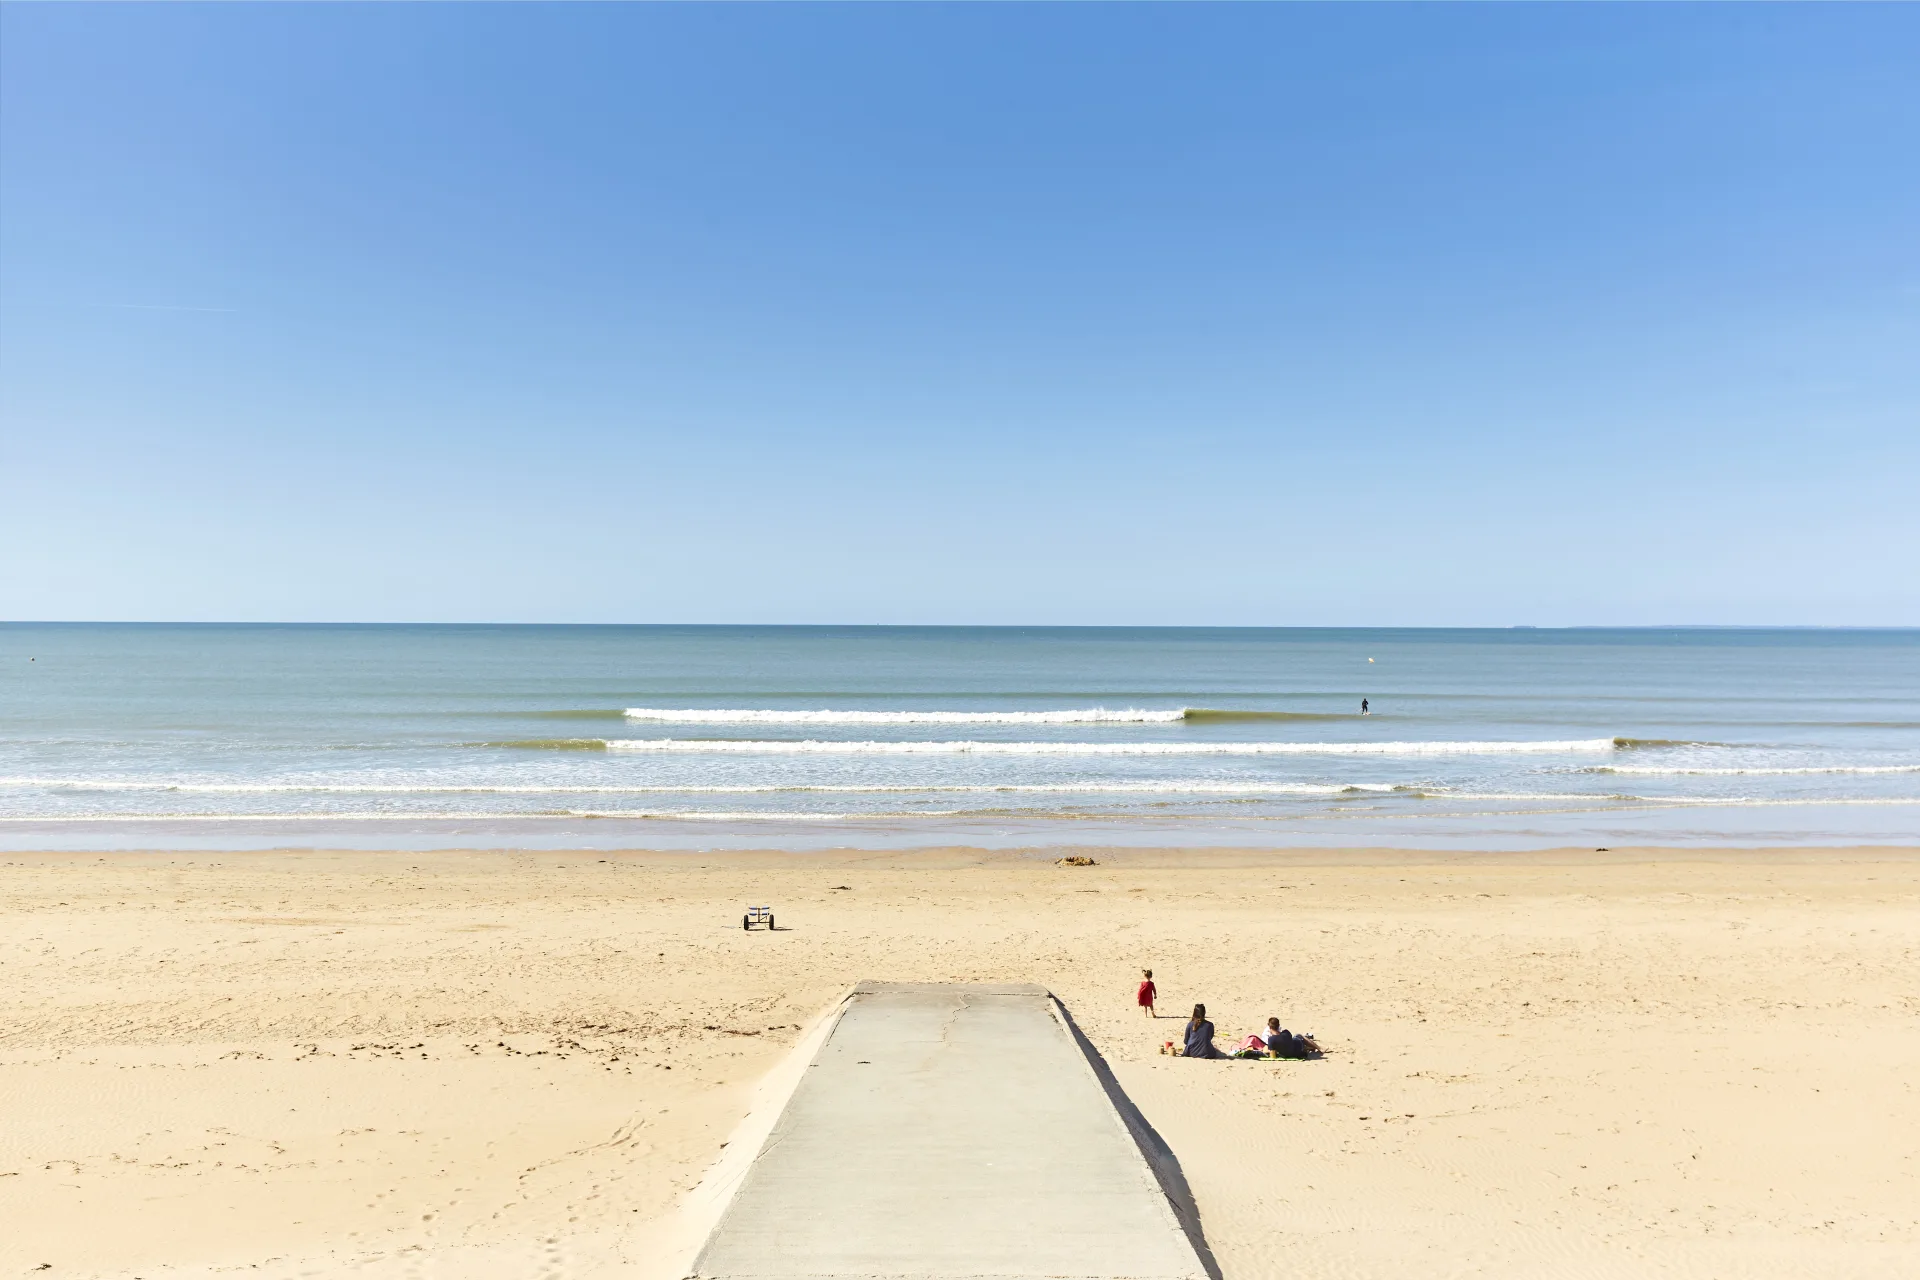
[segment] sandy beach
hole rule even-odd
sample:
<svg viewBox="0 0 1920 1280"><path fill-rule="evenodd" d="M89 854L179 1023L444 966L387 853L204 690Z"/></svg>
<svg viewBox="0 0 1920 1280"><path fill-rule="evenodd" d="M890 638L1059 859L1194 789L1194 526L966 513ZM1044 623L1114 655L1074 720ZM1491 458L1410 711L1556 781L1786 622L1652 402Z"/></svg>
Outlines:
<svg viewBox="0 0 1920 1280"><path fill-rule="evenodd" d="M1920 850L1626 850L1484 855L1343 851L1097 851L1094 868L1056 867L1046 853L789 854L525 853L6 854L0 861L0 1275L666 1276L674 1269L680 1206L813 1021L859 979L1041 982L1057 993L1181 1161L1227 1280L1293 1276L1907 1276L1920 1265ZM1158 1055L1193 1001L1206 1001L1225 1041L1276 1017L1327 1047L1321 1062L1190 1062ZM1149 1022L1132 1003L1140 968L1155 969L1163 1017ZM773 904L780 931L742 933L744 905Z"/></svg>

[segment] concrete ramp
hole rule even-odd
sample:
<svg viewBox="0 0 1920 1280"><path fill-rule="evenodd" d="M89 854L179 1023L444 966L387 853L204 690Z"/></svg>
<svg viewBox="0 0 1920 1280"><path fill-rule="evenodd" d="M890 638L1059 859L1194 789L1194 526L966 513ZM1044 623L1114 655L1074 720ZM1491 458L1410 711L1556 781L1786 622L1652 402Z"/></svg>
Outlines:
<svg viewBox="0 0 1920 1280"><path fill-rule="evenodd" d="M708 1280L975 1280L1039 1277L1085 1280L1204 1280L1206 1273L1148 1163L1049 993L1039 986L863 983L854 990L694 1265L693 1275Z"/></svg>

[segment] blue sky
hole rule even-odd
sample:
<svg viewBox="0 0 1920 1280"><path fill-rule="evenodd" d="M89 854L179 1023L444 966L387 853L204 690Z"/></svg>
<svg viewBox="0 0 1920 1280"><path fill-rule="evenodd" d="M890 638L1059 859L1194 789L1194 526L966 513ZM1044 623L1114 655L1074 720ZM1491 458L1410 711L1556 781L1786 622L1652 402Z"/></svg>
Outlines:
<svg viewBox="0 0 1920 1280"><path fill-rule="evenodd" d="M7 6L0 10L0 567L0 617L148 619L1311 624L1920 623L1920 10L1910 6L1491 7Z"/></svg>

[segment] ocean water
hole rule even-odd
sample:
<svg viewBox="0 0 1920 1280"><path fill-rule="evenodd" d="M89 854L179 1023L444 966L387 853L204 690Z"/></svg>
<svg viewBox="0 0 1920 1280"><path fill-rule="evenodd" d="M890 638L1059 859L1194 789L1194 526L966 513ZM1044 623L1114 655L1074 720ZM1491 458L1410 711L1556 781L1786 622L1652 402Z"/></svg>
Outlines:
<svg viewBox="0 0 1920 1280"><path fill-rule="evenodd" d="M1920 630L1448 630L576 626L355 626L0 624L0 844L8 848L433 847L907 847L929 845L1374 845L1509 848L1573 845L1910 843L1920 837Z"/></svg>

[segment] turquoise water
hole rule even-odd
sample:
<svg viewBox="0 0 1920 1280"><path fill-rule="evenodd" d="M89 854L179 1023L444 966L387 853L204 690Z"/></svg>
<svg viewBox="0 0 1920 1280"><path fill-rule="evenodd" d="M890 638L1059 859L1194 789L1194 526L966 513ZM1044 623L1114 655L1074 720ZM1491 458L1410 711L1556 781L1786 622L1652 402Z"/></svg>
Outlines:
<svg viewBox="0 0 1920 1280"><path fill-rule="evenodd" d="M1920 825L1920 630L1447 630L354 626L11 624L0 626L0 842L10 848L340 846L723 847L1105 844L1385 844L1462 848L1626 844L1912 842Z"/></svg>

